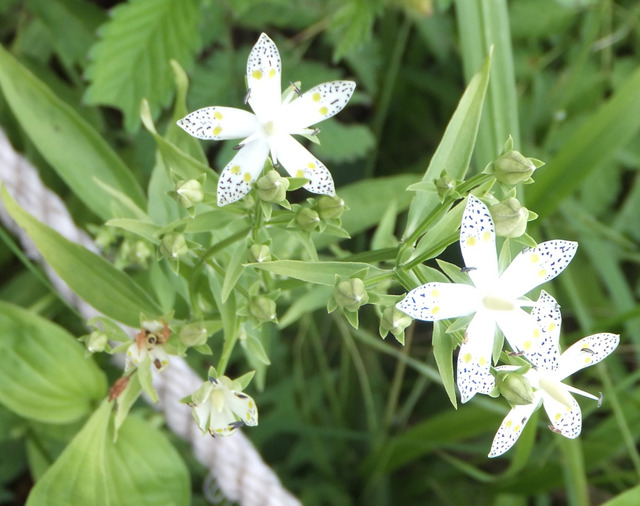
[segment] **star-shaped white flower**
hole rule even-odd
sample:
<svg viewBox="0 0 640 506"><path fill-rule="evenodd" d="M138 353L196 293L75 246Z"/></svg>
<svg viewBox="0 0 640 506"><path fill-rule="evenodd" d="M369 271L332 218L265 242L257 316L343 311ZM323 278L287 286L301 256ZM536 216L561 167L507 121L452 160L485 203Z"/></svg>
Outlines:
<svg viewBox="0 0 640 506"><path fill-rule="evenodd" d="M507 414L499 428L493 441L489 457L496 457L502 455L514 445L532 414L542 403L555 432L572 439L578 437L581 431L582 419L580 407L571 393L577 394L599 401L599 397L562 383L564 379L579 370L597 363L613 352L619 342L619 336L615 334L603 333L588 336L575 343L560 356L558 341L560 329L560 313L557 304L553 310L548 304L533 307L532 314L538 319L543 334L538 365L533 367L523 375L529 382L534 391L532 403L523 405L517 405ZM516 370L515 366L502 366L495 368L499 371Z"/></svg>
<svg viewBox="0 0 640 506"><path fill-rule="evenodd" d="M473 286L466 284L431 282L410 291L397 307L414 318L427 321L433 321L469 315L475 313L467 329L464 342L460 346L457 370L457 382L462 402L466 402L478 392L487 394L492 390L493 379L490 368L496 323L511 346L516 351L522 351L527 355L534 353L540 332L535 320L521 307L533 305L530 301L520 298L534 288L556 277L570 262L577 250L577 243L560 240L549 241L539 244L536 248L526 249L518 255L503 273L498 272L494 224L488 209L479 199L470 195L463 215L460 236L460 248Z"/></svg>
<svg viewBox="0 0 640 506"><path fill-rule="evenodd" d="M190 404L195 421L203 432L207 431L213 436L228 436L244 424L254 426L258 424L258 414L255 402L251 397L242 392L242 388L238 381L232 380L225 376L221 376L217 378L210 377L191 397Z"/></svg>
<svg viewBox="0 0 640 506"><path fill-rule="evenodd" d="M155 366L158 371L162 370L169 365L169 355L165 350L163 345L167 340L171 332L163 321L142 321L142 331L137 334L133 342L128 348L126 354L125 367L125 371L128 371L134 367L137 367L148 357L151 364Z"/></svg>
<svg viewBox="0 0 640 506"><path fill-rule="evenodd" d="M218 205L222 206L237 201L251 190L250 183L258 177L269 154L274 165L280 164L292 177L303 177L310 180L304 187L313 193L335 195L335 190L331 175L325 166L297 141L292 134L306 135L313 134L315 130L309 127L335 115L344 108L357 86L351 81L334 81L321 84L298 96L299 90L293 86L281 99L281 60L275 43L263 32L251 51L247 65L248 102L255 114L240 109L216 106L200 109L178 121L178 125L195 138L214 140L241 139L239 152L226 166L221 173L217 189Z"/></svg>

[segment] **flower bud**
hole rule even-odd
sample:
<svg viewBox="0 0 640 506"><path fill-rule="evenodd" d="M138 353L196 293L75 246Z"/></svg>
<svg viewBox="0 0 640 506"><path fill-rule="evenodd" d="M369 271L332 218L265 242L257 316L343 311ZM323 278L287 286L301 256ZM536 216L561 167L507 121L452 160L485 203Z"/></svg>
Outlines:
<svg viewBox="0 0 640 506"><path fill-rule="evenodd" d="M196 204L202 202L204 197L204 193L202 188L202 184L198 180L193 179L185 181L180 181L177 183L176 192L178 200L185 208L191 208Z"/></svg>
<svg viewBox="0 0 640 506"><path fill-rule="evenodd" d="M162 239L160 246L160 250L163 255L171 259L176 259L182 256L188 252L188 247L184 235L180 233L172 232L165 235Z"/></svg>
<svg viewBox="0 0 640 506"><path fill-rule="evenodd" d="M534 164L530 159L525 157L517 151L512 150L500 155L493 163L495 178L502 183L513 185L525 181L530 178L536 168Z"/></svg>
<svg viewBox="0 0 640 506"><path fill-rule="evenodd" d="M450 195L454 192L456 187L455 182L452 178L446 175L443 175L435 181L435 185L439 196L441 200Z"/></svg>
<svg viewBox="0 0 640 506"><path fill-rule="evenodd" d="M357 311L360 307L368 302L369 298L363 280L359 278L353 278L348 280L342 281L337 284L334 291L334 297L337 305L340 307L353 312Z"/></svg>
<svg viewBox="0 0 640 506"><path fill-rule="evenodd" d="M267 262L271 260L271 254L269 246L262 244L254 244L250 247L248 256L250 262L254 263L258 263Z"/></svg>
<svg viewBox="0 0 640 506"><path fill-rule="evenodd" d="M258 296L251 300L249 307L249 311L252 317L253 317L260 322L268 322L276 320L276 302L265 296Z"/></svg>
<svg viewBox="0 0 640 506"><path fill-rule="evenodd" d="M386 308L383 312L380 326L385 331L397 335L401 334L412 322L412 318L394 306Z"/></svg>
<svg viewBox="0 0 640 506"><path fill-rule="evenodd" d="M107 335L105 332L98 330L94 331L87 337L85 342L87 349L90 353L95 353L104 351L107 345L108 339Z"/></svg>
<svg viewBox="0 0 640 506"><path fill-rule="evenodd" d="M497 204L490 207L490 212L495 224L496 234L501 237L514 238L522 236L526 230L529 214L528 210L522 206L516 198L510 197Z"/></svg>
<svg viewBox="0 0 640 506"><path fill-rule="evenodd" d="M531 404L534 400L534 395L533 390L529 381L525 376L519 373L499 371L496 377L496 385L501 394L512 406Z"/></svg>
<svg viewBox="0 0 640 506"><path fill-rule="evenodd" d="M184 326L180 332L179 337L182 343L188 346L199 346L207 343L208 333L205 327L199 323L192 323Z"/></svg>
<svg viewBox="0 0 640 506"><path fill-rule="evenodd" d="M320 218L318 213L312 209L306 208L302 208L297 214L295 219L297 224L302 230L307 231L312 231L317 228L320 222Z"/></svg>
<svg viewBox="0 0 640 506"><path fill-rule="evenodd" d="M320 218L325 220L338 218L344 213L344 201L340 197L323 195L318 200L317 207Z"/></svg>
<svg viewBox="0 0 640 506"><path fill-rule="evenodd" d="M260 199L267 202L278 203L282 201L286 198L286 192L289 187L289 180L282 177L276 170L270 170L267 174L259 178L256 184L258 195Z"/></svg>

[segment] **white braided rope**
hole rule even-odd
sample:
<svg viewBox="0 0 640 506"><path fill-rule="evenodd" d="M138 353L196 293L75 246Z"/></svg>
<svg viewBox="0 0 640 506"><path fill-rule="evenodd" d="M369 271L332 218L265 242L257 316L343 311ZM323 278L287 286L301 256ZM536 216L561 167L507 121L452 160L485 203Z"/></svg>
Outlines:
<svg viewBox="0 0 640 506"><path fill-rule="evenodd" d="M207 435L203 436L193 421L190 408L178 401L194 391L202 384L202 379L179 357L172 357L170 366L160 374L154 375L154 385L157 390L159 399L157 406L165 415L168 427L180 437L190 442L195 457L210 470L210 474L225 497L244 506L292 506L301 504L282 485L276 475L264 462L255 448L242 432L238 431L232 436L214 439ZM9 192L24 209L68 239L78 243L95 252L97 248L88 235L76 227L63 202L58 196L43 185L34 167L13 149L4 132L0 128L0 181L4 182ZM95 309L76 296L48 265L44 266L52 283L64 299L76 307L86 320L99 314ZM42 261L42 257L29 237L10 218L4 206L0 205L0 220L18 236L23 248L30 257Z"/></svg>

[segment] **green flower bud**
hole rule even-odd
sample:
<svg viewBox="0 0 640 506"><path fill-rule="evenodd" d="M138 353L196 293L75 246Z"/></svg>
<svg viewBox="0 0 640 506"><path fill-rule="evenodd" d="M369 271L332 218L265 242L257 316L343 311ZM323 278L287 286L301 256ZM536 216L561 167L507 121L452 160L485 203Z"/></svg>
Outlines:
<svg viewBox="0 0 640 506"><path fill-rule="evenodd" d="M325 220L338 218L344 213L344 201L340 197L323 195L318 200L317 207L320 218Z"/></svg>
<svg viewBox="0 0 640 506"><path fill-rule="evenodd" d="M271 260L271 254L269 246L262 244L253 244L249 250L249 261L253 263L258 263L267 262Z"/></svg>
<svg viewBox="0 0 640 506"><path fill-rule="evenodd" d="M178 200L185 208L191 208L196 204L202 202L204 197L204 194L201 183L194 179L186 181L178 181L176 188L176 192Z"/></svg>
<svg viewBox="0 0 640 506"><path fill-rule="evenodd" d="M522 236L526 230L529 214L528 210L522 206L517 199L510 197L501 202L490 207L490 212L495 224L496 234L501 237L514 238Z"/></svg>
<svg viewBox="0 0 640 506"><path fill-rule="evenodd" d="M317 228L320 222L320 218L318 213L312 209L306 208L302 208L297 214L295 219L297 224L302 230L307 231L312 231Z"/></svg>
<svg viewBox="0 0 640 506"><path fill-rule="evenodd" d="M499 371L496 377L496 385L502 396L513 406L530 404L534 399L534 392L528 379L521 374L511 372Z"/></svg>
<svg viewBox="0 0 640 506"><path fill-rule="evenodd" d="M180 233L172 232L165 235L162 239L160 246L160 250L163 255L171 259L176 259L184 255L188 252L188 247L184 235Z"/></svg>
<svg viewBox="0 0 640 506"><path fill-rule="evenodd" d="M135 244L133 250L133 258L138 264L142 266L146 266L148 261L153 253L146 242L142 240L138 240Z"/></svg>
<svg viewBox="0 0 640 506"><path fill-rule="evenodd" d="M108 338L106 333L100 330L96 330L91 333L87 338L85 343L87 350L91 353L95 353L104 351L106 347L108 342Z"/></svg>
<svg viewBox="0 0 640 506"><path fill-rule="evenodd" d="M249 307L249 311L252 317L253 317L260 322L268 322L276 320L276 302L265 296L258 296L251 300Z"/></svg>
<svg viewBox="0 0 640 506"><path fill-rule="evenodd" d="M337 284L334 291L334 297L337 305L340 307L353 312L357 311L360 307L368 302L369 298L363 280L359 278L353 278L348 280L342 281Z"/></svg>
<svg viewBox="0 0 640 506"><path fill-rule="evenodd" d="M199 323L192 323L184 326L180 332L179 337L182 343L188 346L199 346L207 343L208 333L205 327Z"/></svg>
<svg viewBox="0 0 640 506"><path fill-rule="evenodd" d="M412 318L401 311L394 306L388 307L383 311L380 327L385 331L390 332L395 335L401 334L412 322Z"/></svg>
<svg viewBox="0 0 640 506"><path fill-rule="evenodd" d="M501 155L493 162L494 174L497 180L502 183L513 185L525 181L530 178L537 166L529 159L517 151L511 150Z"/></svg>
<svg viewBox="0 0 640 506"><path fill-rule="evenodd" d="M439 196L440 196L441 200L450 195L454 192L456 187L455 182L452 178L446 175L443 175L435 181L435 185Z"/></svg>
<svg viewBox="0 0 640 506"><path fill-rule="evenodd" d="M267 174L258 179L256 185L259 198L267 202L278 203L282 201L286 198L286 192L289 187L289 180L280 176L276 170L270 170Z"/></svg>

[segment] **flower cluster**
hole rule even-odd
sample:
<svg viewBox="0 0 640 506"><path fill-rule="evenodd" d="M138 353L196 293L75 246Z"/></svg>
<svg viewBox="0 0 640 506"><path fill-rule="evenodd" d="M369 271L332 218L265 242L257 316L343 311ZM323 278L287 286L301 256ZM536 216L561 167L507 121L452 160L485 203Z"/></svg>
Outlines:
<svg viewBox="0 0 640 506"><path fill-rule="evenodd" d="M460 247L471 284L431 282L410 291L396 307L412 317L427 322L472 315L459 350L457 365L457 384L463 404L477 393L490 394L496 387L496 373L518 373L521 368L516 366L502 366L492 370L492 356L497 325L515 353L526 358L530 367L518 377L525 379L516 395L521 399L506 418L497 435L490 456L500 455L513 445L530 415L542 403L550 417L554 428L567 437L577 437L581 427L580 410L569 391L594 398L589 394L562 384L561 380L576 371L601 360L617 347L618 337L612 334L599 334L582 339L559 357L558 341L560 326L560 313L556 301L544 291L536 303L524 298L528 292L561 273L573 258L578 243L560 240L547 241L521 252L503 272L499 273L494 223L488 208L476 197L469 195L462 220L460 236ZM524 307L532 307L531 312L524 311Z"/></svg>

